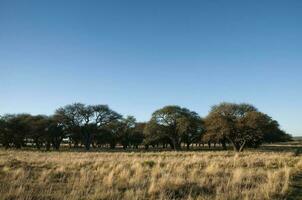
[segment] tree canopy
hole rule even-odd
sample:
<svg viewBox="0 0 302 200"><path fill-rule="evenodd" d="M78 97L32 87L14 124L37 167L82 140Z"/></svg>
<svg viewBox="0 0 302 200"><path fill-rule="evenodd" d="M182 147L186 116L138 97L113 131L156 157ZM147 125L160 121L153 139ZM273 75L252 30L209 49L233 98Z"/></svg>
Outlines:
<svg viewBox="0 0 302 200"><path fill-rule="evenodd" d="M267 115L258 111L253 105L246 104L222 103L218 105L213 106L209 114L205 119L206 127L206 135L210 136L219 140L226 140L230 142L233 146L234 150L239 151L243 151L245 147L256 147L260 145L271 134L285 133L280 130L279 124L277 122Z"/></svg>
<svg viewBox="0 0 302 200"><path fill-rule="evenodd" d="M44 148L47 150L53 149L58 150L64 140L71 147L77 148L83 146L88 150L91 148L106 147L113 149L120 145L123 149L145 147L147 150L150 146L154 148L171 148L175 150L179 150L185 145L188 149L193 145L199 145L207 143L210 148L213 145L220 144L223 149L227 149L231 145L235 151L242 151L246 148L256 148L263 143L282 142L291 140L291 136L281 129L279 123L250 104L221 103L212 107L208 115L204 118L200 117L197 113L186 108L174 105L169 105L155 111L148 122L139 122L132 116L123 116L106 105L87 105L80 103L75 103L58 108L53 115L7 114L0 116L0 145L6 148L20 148L28 146L35 147L39 149Z"/></svg>
<svg viewBox="0 0 302 200"><path fill-rule="evenodd" d="M185 108L177 106L167 106L158 110L153 113L151 119L148 123L146 130L151 137L157 138L168 138L172 147L176 150L179 150L181 147L181 142L185 140L189 144L193 142L193 141L201 136L203 128L202 127L201 119L196 112L191 111Z"/></svg>

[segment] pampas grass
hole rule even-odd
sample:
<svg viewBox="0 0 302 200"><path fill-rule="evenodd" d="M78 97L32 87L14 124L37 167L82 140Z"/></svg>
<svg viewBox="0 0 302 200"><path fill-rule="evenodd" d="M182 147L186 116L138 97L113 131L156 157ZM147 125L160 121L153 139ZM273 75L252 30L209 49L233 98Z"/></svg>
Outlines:
<svg viewBox="0 0 302 200"><path fill-rule="evenodd" d="M0 150L0 199L35 200L42 199L93 200L110 199L114 200L119 199L131 200L136 199L167 199L210 200L257 199L255 200L282 199L286 195L292 174L297 170L302 168L301 157L288 153L245 152L238 155L232 152L170 152L148 153L99 153L55 152L8 151Z"/></svg>

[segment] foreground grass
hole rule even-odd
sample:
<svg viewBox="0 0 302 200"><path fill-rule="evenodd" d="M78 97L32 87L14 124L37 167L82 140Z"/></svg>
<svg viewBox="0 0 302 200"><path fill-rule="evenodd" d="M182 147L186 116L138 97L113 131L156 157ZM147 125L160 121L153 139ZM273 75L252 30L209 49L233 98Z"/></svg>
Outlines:
<svg viewBox="0 0 302 200"><path fill-rule="evenodd" d="M287 197L287 200L301 200L302 198L302 172L301 172L297 174L296 174L291 181L289 193Z"/></svg>
<svg viewBox="0 0 302 200"><path fill-rule="evenodd" d="M232 152L189 152L133 153L101 153L55 152L7 151L0 149L0 199L43 199L86 199L178 199L215 199L219 200L234 199L256 199L260 200L271 199L284 199L289 189L289 185L292 175L302 169L302 158L291 153L253 152L245 152L239 155Z"/></svg>

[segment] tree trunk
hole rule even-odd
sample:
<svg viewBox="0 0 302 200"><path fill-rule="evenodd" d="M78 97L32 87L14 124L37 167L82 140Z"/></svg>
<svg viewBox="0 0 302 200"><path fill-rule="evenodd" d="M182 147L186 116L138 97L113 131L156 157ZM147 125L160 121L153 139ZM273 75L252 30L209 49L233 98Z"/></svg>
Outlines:
<svg viewBox="0 0 302 200"><path fill-rule="evenodd" d="M237 142L236 142L233 140L229 138L226 139L232 144L234 151L239 152L240 148L240 144Z"/></svg>
<svg viewBox="0 0 302 200"><path fill-rule="evenodd" d="M176 151L177 150L176 145L176 143L174 139L172 139L172 142L174 151Z"/></svg>
<svg viewBox="0 0 302 200"><path fill-rule="evenodd" d="M40 146L41 147L37 138L34 139L34 140L36 148L39 150L40 150Z"/></svg>
<svg viewBox="0 0 302 200"><path fill-rule="evenodd" d="M74 145L73 146L74 148L78 148L79 144L79 142L78 141L74 141Z"/></svg>
<svg viewBox="0 0 302 200"><path fill-rule="evenodd" d="M222 140L221 142L223 150L227 150L226 144L225 140Z"/></svg>
<svg viewBox="0 0 302 200"><path fill-rule="evenodd" d="M181 143L177 142L179 141L172 140L175 152L176 151L181 150Z"/></svg>
<svg viewBox="0 0 302 200"><path fill-rule="evenodd" d="M242 143L239 149L239 152L242 152L244 150L246 143L246 141L244 141L243 144Z"/></svg>
<svg viewBox="0 0 302 200"><path fill-rule="evenodd" d="M7 141L4 145L5 149L6 149L10 148L10 145Z"/></svg>
<svg viewBox="0 0 302 200"><path fill-rule="evenodd" d="M58 141L54 142L53 143L53 147L55 150L59 150L60 146L60 142Z"/></svg>
<svg viewBox="0 0 302 200"><path fill-rule="evenodd" d="M175 146L175 150L177 151L181 150L181 144L178 144L178 142Z"/></svg>
<svg viewBox="0 0 302 200"><path fill-rule="evenodd" d="M176 148L173 146L175 146L172 141L169 143L171 148L172 149Z"/></svg>
<svg viewBox="0 0 302 200"><path fill-rule="evenodd" d="M88 131L85 135L85 140L84 138L85 141L84 142L85 148L88 152L90 149L91 139L91 135Z"/></svg>
<svg viewBox="0 0 302 200"><path fill-rule="evenodd" d="M53 138L52 143L53 149L58 150L59 150L62 139L60 138Z"/></svg>
<svg viewBox="0 0 302 200"><path fill-rule="evenodd" d="M46 144L46 151L50 151L50 146L51 146L49 141L47 141Z"/></svg>
<svg viewBox="0 0 302 200"><path fill-rule="evenodd" d="M116 144L112 142L111 144L110 142L110 149L115 149L116 145Z"/></svg>

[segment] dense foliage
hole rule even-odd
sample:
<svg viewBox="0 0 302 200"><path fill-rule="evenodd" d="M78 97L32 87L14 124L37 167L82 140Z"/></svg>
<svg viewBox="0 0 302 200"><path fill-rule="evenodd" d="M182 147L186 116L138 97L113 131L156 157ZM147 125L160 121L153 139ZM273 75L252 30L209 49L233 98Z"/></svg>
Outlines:
<svg viewBox="0 0 302 200"><path fill-rule="evenodd" d="M225 149L225 143L228 142L232 144L234 150L238 151L242 151L246 147L257 147L263 142L278 142L286 141L290 140L290 136L281 130L277 121L273 120L272 118L265 114L258 111L254 106L247 104L242 104L222 103L218 105L213 106L209 114L205 120L207 131L205 137L208 140L215 140L222 143Z"/></svg>
<svg viewBox="0 0 302 200"><path fill-rule="evenodd" d="M281 130L278 122L267 115L257 110L254 106L247 104L242 104L222 103L213 107L208 115L203 119L195 112L188 109L177 106L166 106L154 112L151 118L147 123L143 122L137 122L135 118L131 116L124 117L111 109L106 105L86 105L79 103L74 103L57 109L53 116L22 114L7 114L0 117L0 144L6 148L20 148L28 146L50 150L50 148L58 150L63 142L69 144L70 147L79 147L83 146L87 151L91 148L106 147L113 149L120 145L123 149L144 147L145 148L154 147L171 148L175 150L180 150L184 144L188 148L193 145L203 145L207 143L209 147L219 144L224 150L229 145L233 146L234 150L241 151L247 147L255 148L263 143L280 142L291 140L291 136Z"/></svg>

